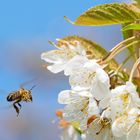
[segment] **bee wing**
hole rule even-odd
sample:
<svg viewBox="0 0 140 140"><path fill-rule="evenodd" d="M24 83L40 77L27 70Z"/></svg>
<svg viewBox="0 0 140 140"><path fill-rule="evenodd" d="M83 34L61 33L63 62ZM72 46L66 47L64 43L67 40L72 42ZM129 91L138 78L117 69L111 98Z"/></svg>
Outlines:
<svg viewBox="0 0 140 140"><path fill-rule="evenodd" d="M17 91L13 91L9 94L13 94L19 92Z"/></svg>
<svg viewBox="0 0 140 140"><path fill-rule="evenodd" d="M22 88L27 85L31 83L32 83L40 78L41 77L36 77L32 79L25 82L20 85L20 88Z"/></svg>
<svg viewBox="0 0 140 140"><path fill-rule="evenodd" d="M17 92L19 91L13 91L9 93L2 89L0 89L0 95L3 94L13 94Z"/></svg>

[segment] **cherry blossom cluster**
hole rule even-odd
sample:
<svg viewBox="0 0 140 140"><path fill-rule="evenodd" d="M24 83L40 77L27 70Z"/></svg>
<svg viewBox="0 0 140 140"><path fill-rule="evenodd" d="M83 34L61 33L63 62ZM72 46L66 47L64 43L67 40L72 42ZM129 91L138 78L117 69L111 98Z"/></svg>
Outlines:
<svg viewBox="0 0 140 140"><path fill-rule="evenodd" d="M71 89L65 90L60 92L58 96L58 102L65 105L61 115L61 123L64 128L63 135L61 136L62 140L78 140L79 138L83 140L140 140L140 100L136 85L130 80L119 83L121 84L111 82L111 77L109 72L106 68L107 64L103 63L99 60L93 58L89 58L88 54L79 42L75 42L76 46L74 46L68 42L60 46L57 46L57 50L53 50L46 52L41 55L41 58L47 62L52 64L46 68L53 73L58 73L63 71L65 76L69 76L69 82Z"/></svg>

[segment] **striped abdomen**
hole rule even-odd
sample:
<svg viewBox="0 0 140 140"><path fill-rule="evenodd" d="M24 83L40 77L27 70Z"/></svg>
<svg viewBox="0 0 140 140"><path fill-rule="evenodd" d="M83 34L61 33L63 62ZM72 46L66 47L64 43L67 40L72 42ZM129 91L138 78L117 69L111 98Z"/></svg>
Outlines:
<svg viewBox="0 0 140 140"><path fill-rule="evenodd" d="M21 98L21 95L19 91L12 93L7 96L7 101L13 101L18 99Z"/></svg>

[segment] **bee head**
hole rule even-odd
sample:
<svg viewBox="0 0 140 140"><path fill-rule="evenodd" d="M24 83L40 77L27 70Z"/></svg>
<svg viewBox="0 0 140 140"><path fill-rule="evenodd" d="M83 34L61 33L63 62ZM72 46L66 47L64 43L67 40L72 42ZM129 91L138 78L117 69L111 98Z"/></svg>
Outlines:
<svg viewBox="0 0 140 140"><path fill-rule="evenodd" d="M31 103L33 100L31 95L30 98Z"/></svg>

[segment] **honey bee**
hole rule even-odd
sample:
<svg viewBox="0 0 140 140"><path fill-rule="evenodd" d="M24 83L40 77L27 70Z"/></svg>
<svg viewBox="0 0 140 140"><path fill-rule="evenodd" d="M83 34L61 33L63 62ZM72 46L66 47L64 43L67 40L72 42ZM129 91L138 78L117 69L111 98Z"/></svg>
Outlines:
<svg viewBox="0 0 140 140"><path fill-rule="evenodd" d="M14 101L13 106L16 111L17 115L18 116L20 112L20 110L22 107L20 103L22 101L28 102L32 102L33 101L32 96L32 91L35 86L35 85L29 90L28 90L24 88L23 87L16 91L11 93L7 96L7 101L10 102Z"/></svg>

